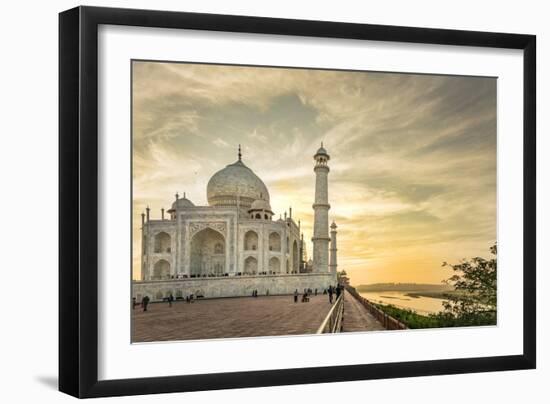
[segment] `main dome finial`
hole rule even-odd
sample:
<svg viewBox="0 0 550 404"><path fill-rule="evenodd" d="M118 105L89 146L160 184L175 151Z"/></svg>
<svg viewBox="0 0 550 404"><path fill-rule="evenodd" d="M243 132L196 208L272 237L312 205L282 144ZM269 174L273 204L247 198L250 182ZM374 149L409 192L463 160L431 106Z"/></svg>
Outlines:
<svg viewBox="0 0 550 404"><path fill-rule="evenodd" d="M241 145L239 143L238 148L238 160L241 161L242 157L241 149Z"/></svg>

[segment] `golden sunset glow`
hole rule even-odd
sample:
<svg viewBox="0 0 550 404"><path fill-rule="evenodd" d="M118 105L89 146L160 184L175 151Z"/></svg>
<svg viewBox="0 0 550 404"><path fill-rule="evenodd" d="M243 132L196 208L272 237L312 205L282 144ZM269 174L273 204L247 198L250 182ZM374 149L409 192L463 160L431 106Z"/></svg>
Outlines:
<svg viewBox="0 0 550 404"><path fill-rule="evenodd" d="M443 261L455 262L466 257L485 256L496 239L496 79L490 78L357 72L146 62L133 62L133 278L140 278L140 215L149 205L152 218L160 218L161 208L169 209L178 191L197 205L206 205L206 183L216 171L236 161L238 143L243 147L243 162L261 178L269 189L272 208L277 218L292 206L294 219L300 219L305 240L312 240L314 186L313 155L322 141L331 157L329 180L330 219L338 224L338 270L346 270L353 285L382 282L439 283L450 274L440 266ZM311 256L311 242L307 243L307 254Z"/></svg>

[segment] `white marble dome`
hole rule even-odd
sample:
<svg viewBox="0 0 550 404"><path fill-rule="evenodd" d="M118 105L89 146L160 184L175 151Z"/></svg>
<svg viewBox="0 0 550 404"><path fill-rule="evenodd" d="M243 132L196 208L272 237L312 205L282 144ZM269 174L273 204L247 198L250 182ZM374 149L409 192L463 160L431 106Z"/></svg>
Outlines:
<svg viewBox="0 0 550 404"><path fill-rule="evenodd" d="M261 179L249 168L240 160L227 166L213 175L209 181L207 187L207 197L209 205L214 206L237 206L237 196L240 196L240 205L244 208L250 207L255 200L260 199L266 201L269 205L269 193L267 188Z"/></svg>

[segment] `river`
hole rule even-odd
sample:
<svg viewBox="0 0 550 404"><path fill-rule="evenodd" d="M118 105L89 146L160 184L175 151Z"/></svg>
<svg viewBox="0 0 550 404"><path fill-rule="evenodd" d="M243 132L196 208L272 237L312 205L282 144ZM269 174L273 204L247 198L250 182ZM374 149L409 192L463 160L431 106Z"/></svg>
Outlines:
<svg viewBox="0 0 550 404"><path fill-rule="evenodd" d="M436 298L420 296L421 297L415 297L407 296L407 294L412 292L386 291L380 292L362 292L359 294L374 303L379 303L388 305L390 304L403 309L410 309L417 312L419 314L425 315L439 312L443 310L443 305L444 300Z"/></svg>

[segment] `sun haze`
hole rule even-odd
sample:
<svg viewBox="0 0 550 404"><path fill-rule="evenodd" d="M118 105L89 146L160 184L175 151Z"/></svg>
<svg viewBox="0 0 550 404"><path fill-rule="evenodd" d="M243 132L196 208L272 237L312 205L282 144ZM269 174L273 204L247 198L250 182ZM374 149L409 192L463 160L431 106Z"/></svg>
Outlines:
<svg viewBox="0 0 550 404"><path fill-rule="evenodd" d="M322 141L330 156L329 192L330 218L338 224L338 270L346 270L353 284L388 282L439 283L450 274L441 267L442 261L455 262L463 258L488 255L489 248L496 240L496 78L336 71L133 61L133 279L140 278L140 215L149 205L152 219L160 217L161 208L170 209L176 192L183 193L197 205L206 205L206 183L215 172L236 161L238 144L242 144L242 159L267 185L276 219L292 206L293 218L300 219L306 242L312 237L314 188L313 155ZM307 254L311 257L311 242L307 242Z"/></svg>

